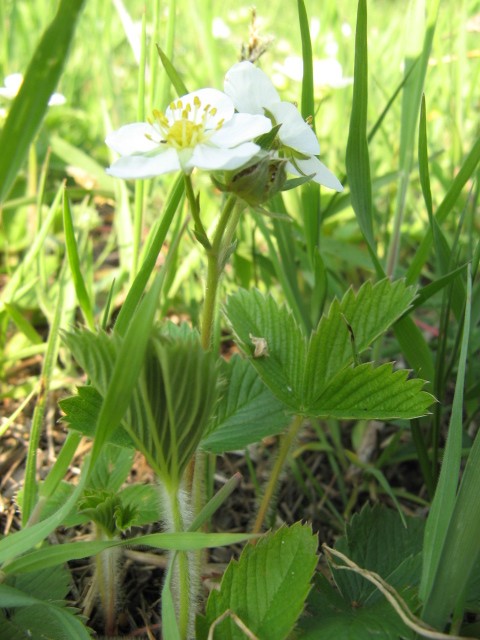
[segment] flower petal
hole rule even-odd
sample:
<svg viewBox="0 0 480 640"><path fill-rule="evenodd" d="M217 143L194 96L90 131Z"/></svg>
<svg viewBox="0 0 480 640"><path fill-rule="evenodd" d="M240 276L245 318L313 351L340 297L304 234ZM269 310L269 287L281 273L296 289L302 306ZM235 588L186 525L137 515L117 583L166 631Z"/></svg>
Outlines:
<svg viewBox="0 0 480 640"><path fill-rule="evenodd" d="M314 155L320 153L320 147L315 134L309 125L303 119L297 108L291 102L278 102L268 107L277 122L282 124L278 134L281 142L285 145L308 155Z"/></svg>
<svg viewBox="0 0 480 640"><path fill-rule="evenodd" d="M227 122L209 138L210 144L221 147L233 147L243 142L249 141L254 138L270 131L272 127L270 119L261 115L254 115L245 113L233 114L231 119Z"/></svg>
<svg viewBox="0 0 480 640"><path fill-rule="evenodd" d="M105 140L106 144L112 149L123 156L129 155L135 153L142 153L151 151L158 148L160 144L149 139L147 136L152 136L157 140L159 135L155 128L151 125L147 123L133 123L123 126L117 130L110 133Z"/></svg>
<svg viewBox="0 0 480 640"><path fill-rule="evenodd" d="M269 77L260 69L256 67L249 61L243 61L234 65L227 73L225 77L224 86L225 93L231 98L237 111L242 112L256 114L264 114L264 107L269 108L270 104L280 101L280 98Z"/></svg>
<svg viewBox="0 0 480 640"><path fill-rule="evenodd" d="M288 171L297 175L313 175L312 180L326 187L339 192L343 191L343 187L341 184L331 171L315 157L313 156L307 160L295 160L296 167L290 162L287 163L287 171Z"/></svg>
<svg viewBox="0 0 480 640"><path fill-rule="evenodd" d="M142 155L132 155L119 158L106 172L115 177L127 179L143 179L150 178L172 171L179 171L181 168L178 156L174 149L166 148L165 151L152 156Z"/></svg>
<svg viewBox="0 0 480 640"><path fill-rule="evenodd" d="M252 158L260 150L259 146L251 142L246 142L232 149L215 147L202 144L195 147L193 154L187 166L191 168L196 167L206 170L231 170L236 169L242 166Z"/></svg>
<svg viewBox="0 0 480 640"><path fill-rule="evenodd" d="M189 104L190 112L189 119L196 123L203 122L207 130L216 128L221 120L227 121L234 115L234 106L232 100L224 93L216 89L208 88L203 88L173 101L165 111L165 115L171 124L178 118L178 113L175 113L177 109L184 110ZM200 102L200 108L194 104L197 98ZM213 115L211 110L214 109Z"/></svg>

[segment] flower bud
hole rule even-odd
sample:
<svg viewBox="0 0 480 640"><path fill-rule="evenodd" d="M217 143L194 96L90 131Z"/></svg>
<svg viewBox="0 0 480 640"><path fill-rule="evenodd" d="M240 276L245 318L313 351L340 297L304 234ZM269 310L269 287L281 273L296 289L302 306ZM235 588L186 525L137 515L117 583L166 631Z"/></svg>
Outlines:
<svg viewBox="0 0 480 640"><path fill-rule="evenodd" d="M267 201L278 192L281 191L286 179L285 160L275 158L270 155L266 155L259 160L235 172L229 172L224 189L229 192L233 192L252 206L257 206Z"/></svg>

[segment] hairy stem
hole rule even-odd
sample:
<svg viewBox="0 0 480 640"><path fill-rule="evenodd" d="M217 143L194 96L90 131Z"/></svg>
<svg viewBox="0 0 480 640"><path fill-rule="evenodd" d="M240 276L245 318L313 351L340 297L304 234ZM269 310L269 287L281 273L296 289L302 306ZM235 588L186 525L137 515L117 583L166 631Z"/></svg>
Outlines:
<svg viewBox="0 0 480 640"><path fill-rule="evenodd" d="M120 549L116 547L112 547L104 550L95 556L96 581L104 618L104 630L106 636L111 636L116 634L116 608L118 600L118 586L119 582L117 572ZM108 539L99 527L97 527L97 538L103 540Z"/></svg>
<svg viewBox="0 0 480 640"><path fill-rule="evenodd" d="M194 599L196 595L191 593L191 586L195 581L190 574L192 568L189 562L189 558L186 552L178 551L180 552L173 552L170 557L170 562L175 564L173 573L174 577L172 588L173 597L176 609L176 613L180 637L183 640L189 638L192 631L192 622L194 606L194 602L190 599L192 595ZM173 532L180 532L186 530L185 521L185 508L182 509L181 499L184 494L181 489L169 487L165 487L165 493L167 502L166 506L169 520L168 525L168 529Z"/></svg>

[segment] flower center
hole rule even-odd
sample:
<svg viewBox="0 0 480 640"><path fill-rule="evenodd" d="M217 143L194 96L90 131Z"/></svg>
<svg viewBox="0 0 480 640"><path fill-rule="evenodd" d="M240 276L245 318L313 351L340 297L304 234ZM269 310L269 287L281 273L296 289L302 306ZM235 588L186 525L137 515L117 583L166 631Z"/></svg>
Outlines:
<svg viewBox="0 0 480 640"><path fill-rule="evenodd" d="M193 147L202 141L205 137L203 124L196 124L185 118L180 119L182 120L177 120L170 126L168 131L165 136L166 143L178 149Z"/></svg>
<svg viewBox="0 0 480 640"><path fill-rule="evenodd" d="M168 117L162 112L158 110L153 110L154 122L150 122L159 132L161 136L159 143L166 144L178 150L192 148L208 139L213 132L221 128L224 123L223 118L214 124L210 121L217 114L217 109L209 104L202 106L199 97L195 96L193 100L193 109L190 101L184 105L181 99L172 102L169 107L170 111Z"/></svg>

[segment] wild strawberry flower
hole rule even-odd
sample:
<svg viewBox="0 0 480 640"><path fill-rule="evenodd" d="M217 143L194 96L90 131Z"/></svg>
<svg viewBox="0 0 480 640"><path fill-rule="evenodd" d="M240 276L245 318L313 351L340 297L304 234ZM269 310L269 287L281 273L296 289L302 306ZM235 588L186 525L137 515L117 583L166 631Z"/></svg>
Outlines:
<svg viewBox="0 0 480 640"><path fill-rule="evenodd" d="M9 100L13 100L18 93L23 82L23 75L20 73L14 73L5 77L4 82L4 86L0 88L0 96ZM65 104L66 100L65 96L59 93L53 93L50 97L48 104L50 106L59 106Z"/></svg>
<svg viewBox="0 0 480 640"><path fill-rule="evenodd" d="M246 113L236 114L232 100L221 91L205 87L173 101L164 113L157 110L153 112L154 119L146 123L134 123L126 125L108 135L105 143L121 156L106 172L113 176L132 179L149 178L169 172L180 170L189 175L195 167L208 171L237 169L250 160L261 148L251 140L271 130L271 121L262 114L251 115Z"/></svg>
<svg viewBox="0 0 480 640"><path fill-rule="evenodd" d="M320 146L313 130L303 119L297 108L292 103L281 100L272 82L264 72L248 61L243 61L234 65L225 75L224 91L232 100L238 113L259 114L264 114L272 120L273 125L281 125L278 132L278 138L279 142L277 150L278 157L287 160L286 170L300 176L311 176L311 180L337 191L342 191L343 187L338 180L316 156L320 153Z"/></svg>

